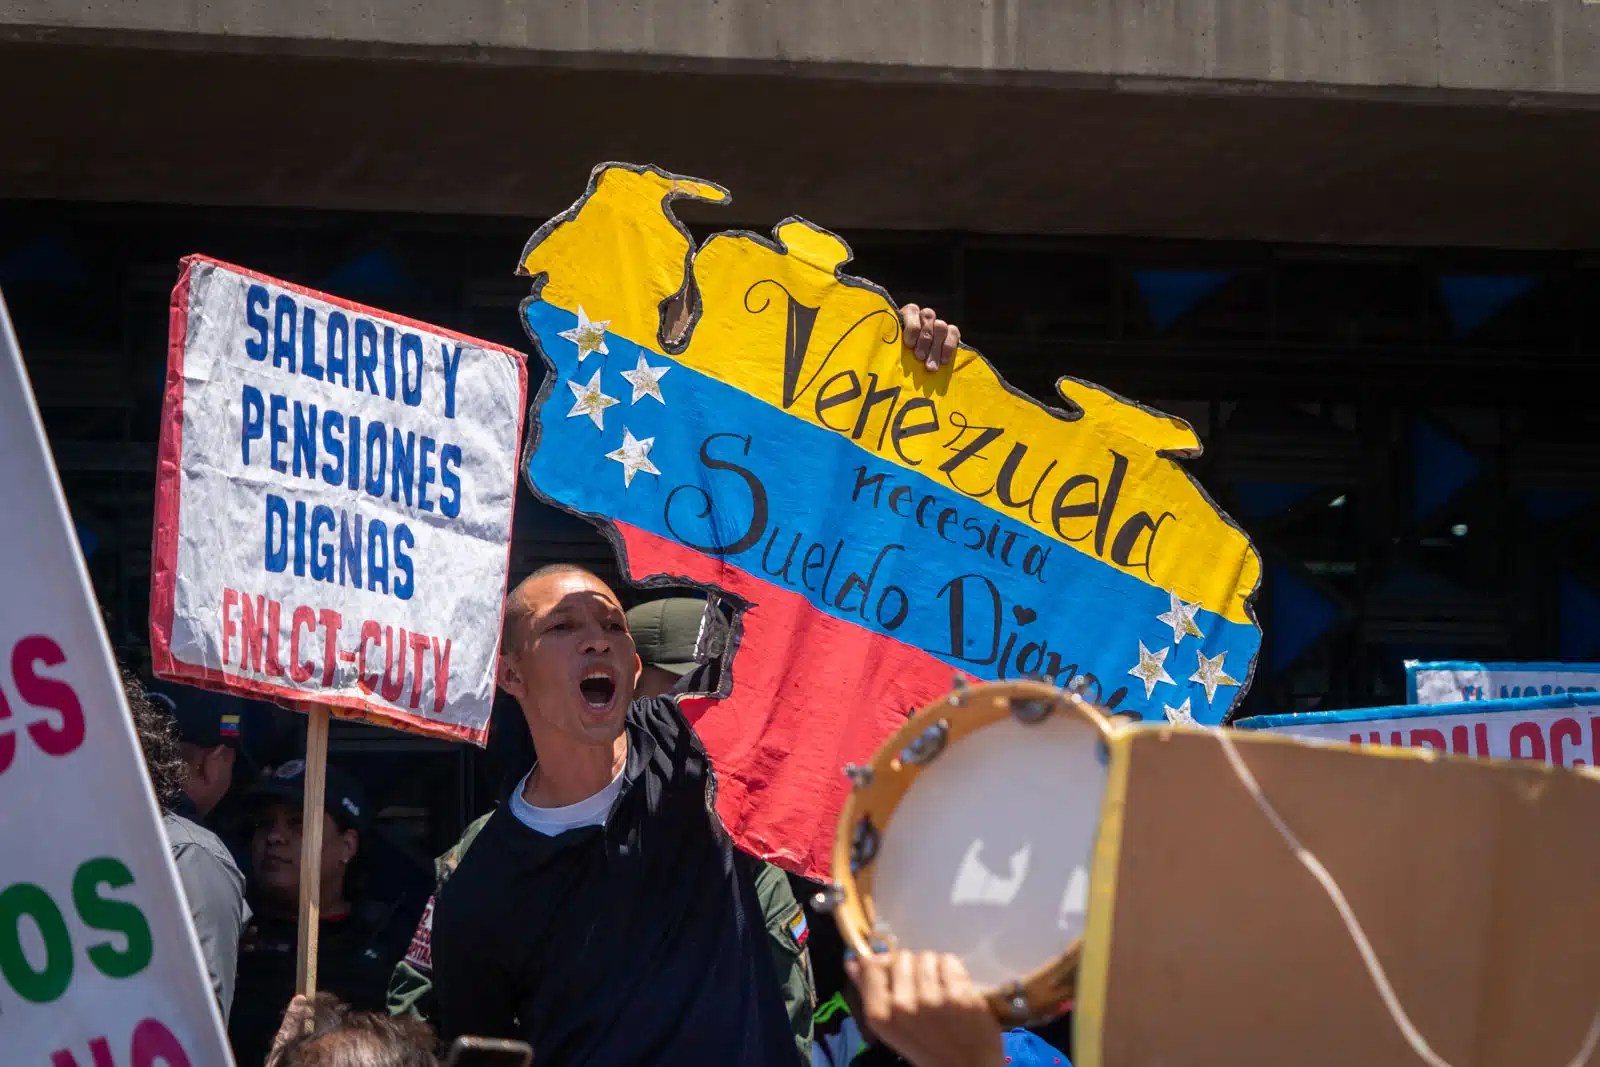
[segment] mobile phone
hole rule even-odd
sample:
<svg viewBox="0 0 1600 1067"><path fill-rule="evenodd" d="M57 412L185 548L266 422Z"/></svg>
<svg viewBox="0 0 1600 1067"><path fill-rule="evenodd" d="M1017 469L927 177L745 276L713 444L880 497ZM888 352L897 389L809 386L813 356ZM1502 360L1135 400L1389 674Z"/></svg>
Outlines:
<svg viewBox="0 0 1600 1067"><path fill-rule="evenodd" d="M532 1046L520 1041L470 1036L460 1036L451 1043L443 1067L530 1067L533 1060Z"/></svg>

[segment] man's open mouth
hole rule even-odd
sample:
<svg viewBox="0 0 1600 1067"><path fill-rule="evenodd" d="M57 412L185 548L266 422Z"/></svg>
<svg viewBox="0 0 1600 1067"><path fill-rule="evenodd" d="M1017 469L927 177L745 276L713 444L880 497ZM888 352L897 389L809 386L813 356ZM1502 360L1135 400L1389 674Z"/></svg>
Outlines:
<svg viewBox="0 0 1600 1067"><path fill-rule="evenodd" d="M616 692L616 683L609 675L602 672L593 672L580 681L579 688L588 707L597 710L607 708L611 705Z"/></svg>

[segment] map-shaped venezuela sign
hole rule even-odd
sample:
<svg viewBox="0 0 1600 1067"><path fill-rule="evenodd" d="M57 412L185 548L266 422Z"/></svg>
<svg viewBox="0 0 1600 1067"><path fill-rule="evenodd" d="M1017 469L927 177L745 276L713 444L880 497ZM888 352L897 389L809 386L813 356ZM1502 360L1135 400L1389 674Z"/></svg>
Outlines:
<svg viewBox="0 0 1600 1067"><path fill-rule="evenodd" d="M549 371L534 406L526 473L541 498L600 522L618 547L624 572L634 582L702 585L740 605L738 643L722 695L683 704L719 768L719 812L744 847L814 877L825 872L849 762L863 762L909 712L948 691L954 671L985 680L1035 675L1087 685L1086 696L1145 718L1219 724L1247 687L1261 639L1250 606L1261 573L1258 553L1176 461L1199 453L1198 438L1186 424L1069 377L1058 383L1067 408L1053 410L1014 390L970 347L932 373L903 345L898 311L881 289L840 272L851 252L839 238L797 218L779 224L773 240L747 231L717 234L696 249L670 207L679 198L727 203L725 189L651 168L612 164L597 167L584 198L533 235L520 266L535 282L522 314Z"/></svg>

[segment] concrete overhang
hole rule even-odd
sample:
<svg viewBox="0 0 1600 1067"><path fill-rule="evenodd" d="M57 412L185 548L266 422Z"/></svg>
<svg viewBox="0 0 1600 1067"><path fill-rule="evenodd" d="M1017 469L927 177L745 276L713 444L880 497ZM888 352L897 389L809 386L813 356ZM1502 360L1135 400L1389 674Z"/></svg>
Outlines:
<svg viewBox="0 0 1600 1067"><path fill-rule="evenodd" d="M650 162L728 184L736 202L716 220L764 225L796 212L833 227L1390 244L1582 247L1599 244L1600 6L1583 0L1297 0L996 0L988 3L711 0L705 3L460 0L434 5L381 0L355 5L303 0L92 4L13 0L0 13L0 196L344 208L547 216L573 201L591 165L607 158Z"/></svg>

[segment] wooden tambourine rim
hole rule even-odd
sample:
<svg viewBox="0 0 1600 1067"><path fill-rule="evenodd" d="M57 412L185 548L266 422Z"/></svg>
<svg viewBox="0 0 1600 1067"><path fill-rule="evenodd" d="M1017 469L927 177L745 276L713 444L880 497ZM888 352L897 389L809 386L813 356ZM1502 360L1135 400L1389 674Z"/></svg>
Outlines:
<svg viewBox="0 0 1600 1067"><path fill-rule="evenodd" d="M833 882L839 891L832 911L846 945L860 956L875 952L871 936L875 921L871 894L875 867L869 861L858 874L851 871L854 831L862 814L868 814L881 839L911 784L937 757L922 763L902 763L902 751L942 720L949 724L940 752L969 735L1012 714L1012 701L1046 702L1052 715L1070 714L1094 726L1103 745L1114 729L1104 713L1080 696L1039 681L1009 681L960 687L914 714L878 748L867 767L871 777L859 776L841 810L833 853ZM1034 1024L1060 1015L1073 999L1082 939L1077 939L1052 961L1006 987L982 991L997 1018L1013 1025Z"/></svg>

